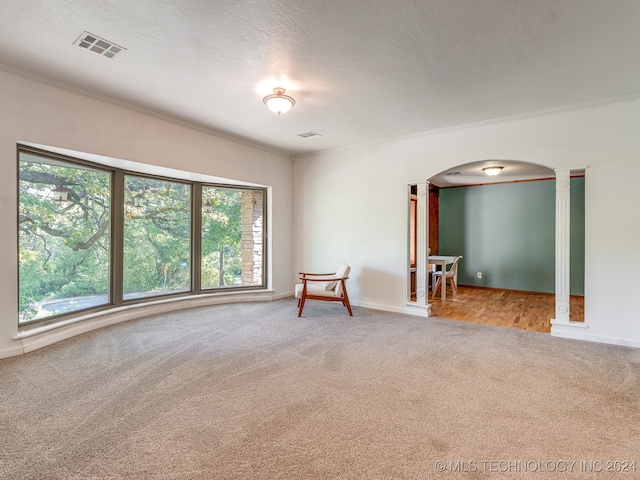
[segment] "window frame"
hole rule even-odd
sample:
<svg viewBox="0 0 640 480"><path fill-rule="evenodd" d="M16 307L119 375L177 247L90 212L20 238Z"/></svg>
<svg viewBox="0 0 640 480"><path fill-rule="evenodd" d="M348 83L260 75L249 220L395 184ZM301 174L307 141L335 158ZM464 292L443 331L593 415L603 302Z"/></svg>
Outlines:
<svg viewBox="0 0 640 480"><path fill-rule="evenodd" d="M17 320L19 332L34 326L41 326L59 322L63 319L73 318L91 312L100 312L115 308L116 304L114 294L114 251L113 246L115 221L114 217L116 198L110 197L110 213L109 266L109 290L108 301L103 304L75 310L71 312L51 315L21 323L19 317ZM110 174L111 195L116 191L115 170L108 166L71 157L62 154L46 151L32 147L22 145L18 145L17 154L16 183L17 187L16 222L20 221L21 198L19 185L20 181L20 172L21 154L23 153L66 164L71 168L83 168L105 172ZM19 224L17 230L17 252L16 256L17 268L17 296L16 300L19 311L20 293L20 268L19 263L21 252Z"/></svg>
<svg viewBox="0 0 640 480"><path fill-rule="evenodd" d="M118 198L122 203L118 209L118 215L122 216L118 220L119 231L118 232L118 266L122 269L116 278L119 279L118 286L118 297L122 305L136 304L163 298L190 295L194 292L195 280L193 276L193 244L194 222L194 192L196 188L196 182L191 182L186 180L156 175L147 174L128 170L122 170L122 195ZM124 299L124 232L125 228L124 221L125 200L124 202L125 180L125 176L134 176L147 179L177 183L190 186L191 190L191 199L189 207L191 211L190 220L190 231L191 239L189 248L189 252L191 260L190 265L190 289L179 292L146 296L140 298Z"/></svg>
<svg viewBox="0 0 640 480"><path fill-rule="evenodd" d="M79 309L72 312L57 314L21 323L17 318L19 332L84 316L90 313L103 313L121 307L133 305L153 304L159 301L184 297L220 295L245 291L263 290L267 288L268 270L268 220L267 216L269 196L267 187L248 185L198 181L164 175L156 175L134 170L130 168L124 169L95 162L18 143L17 150L17 171L16 186L20 181L20 170L21 154L25 153L68 164L72 167L83 167L110 173L111 191L111 217L110 232L109 301L105 304ZM124 182L127 175L185 184L191 187L190 245L189 252L191 258L190 267L191 283L188 291L155 295L142 298L124 300L123 288L124 270L124 229L125 191ZM261 281L259 285L240 285L202 288L201 281L202 267L201 263L202 233L202 189L211 187L230 190L259 192L262 196L262 264ZM16 192L17 198L16 222L19 222L21 202L19 187ZM17 233L17 252L16 261L19 262L21 249L19 227ZM18 297L16 301L19 305L20 283L20 269L18 264L17 273Z"/></svg>
<svg viewBox="0 0 640 480"><path fill-rule="evenodd" d="M233 185L217 183L197 182L199 186L198 190L198 202L199 208L195 208L197 211L199 229L197 233L197 247L195 239L192 243L194 249L193 254L198 256L197 269L197 278L194 272L194 278L198 279L196 293L208 294L216 292L231 292L239 290L258 289L263 289L267 288L267 227L267 189L262 187L256 187L241 185ZM202 194L203 188L218 188L228 190L262 192L262 235L261 239L262 251L262 268L261 281L260 285L240 286L209 287L203 288L201 280L202 264L202 244Z"/></svg>

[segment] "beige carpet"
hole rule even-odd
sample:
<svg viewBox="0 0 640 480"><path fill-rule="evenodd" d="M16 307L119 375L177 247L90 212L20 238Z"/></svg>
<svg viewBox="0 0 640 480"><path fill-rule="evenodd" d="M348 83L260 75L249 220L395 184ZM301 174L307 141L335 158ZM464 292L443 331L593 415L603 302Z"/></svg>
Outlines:
<svg viewBox="0 0 640 480"><path fill-rule="evenodd" d="M0 360L0 479L323 479L640 478L640 472L617 472L633 466L617 462L640 462L640 350L560 339L546 335L434 318L422 318L356 308L352 318L341 305L309 301L302 318L298 318L294 299L275 302L206 307L124 323L75 338L23 356Z"/></svg>

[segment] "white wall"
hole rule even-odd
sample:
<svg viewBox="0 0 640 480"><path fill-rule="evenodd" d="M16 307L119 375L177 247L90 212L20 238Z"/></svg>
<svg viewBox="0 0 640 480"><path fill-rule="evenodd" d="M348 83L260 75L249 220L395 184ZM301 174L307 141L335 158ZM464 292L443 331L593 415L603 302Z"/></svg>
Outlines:
<svg viewBox="0 0 640 480"><path fill-rule="evenodd" d="M330 269L343 260L352 265L349 294L354 304L406 312L407 206L407 185L425 180L450 167L484 159L511 159L543 164L553 168L589 165L586 175L585 315L588 328L571 335L591 340L640 346L640 323L635 304L640 266L640 191L637 187L640 171L640 100L630 100L416 136L299 158L293 166L285 156L171 122L150 115L0 69L0 161L4 170L0 180L0 266L0 356L20 353L25 345L13 339L17 336L17 194L16 143L22 141L70 149L143 163L271 186L274 204L270 219L273 250L271 261L275 295L289 295L298 270Z"/></svg>
<svg viewBox="0 0 640 480"><path fill-rule="evenodd" d="M640 190L640 99L627 100L523 117L410 137L297 158L294 167L294 270L323 270L345 261L352 266L349 294L353 304L406 312L407 216L407 184L421 182L448 168L484 159L518 160L546 165L552 168L589 166L586 172L585 321L589 328L563 331L556 334L604 342L640 346L640 318L636 304L640 265Z"/></svg>
<svg viewBox="0 0 640 480"><path fill-rule="evenodd" d="M227 139L119 105L11 72L0 70L0 162L2 169L0 180L0 266L0 357L21 352L22 342L14 340L18 332L17 289L17 161L16 146L18 142L27 142L74 150L157 166L171 168L269 186L272 193L272 209L270 213L272 254L270 259L274 296L289 295L292 290L291 272L293 268L291 260L292 240L292 165L289 157L263 149Z"/></svg>

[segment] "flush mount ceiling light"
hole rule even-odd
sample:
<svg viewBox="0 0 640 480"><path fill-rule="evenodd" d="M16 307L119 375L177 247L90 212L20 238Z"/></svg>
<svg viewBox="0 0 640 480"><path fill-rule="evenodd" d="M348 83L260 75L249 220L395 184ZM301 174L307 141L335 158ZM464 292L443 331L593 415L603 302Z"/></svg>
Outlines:
<svg viewBox="0 0 640 480"><path fill-rule="evenodd" d="M285 94L285 89L278 87L273 89L273 94L265 96L263 100L264 104L267 105L270 110L279 115L288 111L291 107L295 105L295 100L291 97Z"/></svg>
<svg viewBox="0 0 640 480"><path fill-rule="evenodd" d="M495 176L499 174L500 174L504 167L498 166L494 166L490 167L486 167L482 169L487 175L491 176Z"/></svg>

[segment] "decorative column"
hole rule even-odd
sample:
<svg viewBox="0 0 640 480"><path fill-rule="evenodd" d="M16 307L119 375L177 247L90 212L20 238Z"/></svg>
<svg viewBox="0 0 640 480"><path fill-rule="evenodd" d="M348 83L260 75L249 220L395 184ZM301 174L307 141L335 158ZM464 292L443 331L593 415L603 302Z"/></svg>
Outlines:
<svg viewBox="0 0 640 480"><path fill-rule="evenodd" d="M556 169L556 229L555 242L556 246L555 253L555 321L559 321L563 323L568 323L570 319L570 169Z"/></svg>
<svg viewBox="0 0 640 480"><path fill-rule="evenodd" d="M570 321L570 195L570 177L571 171L584 171L587 167L576 167L572 169L568 168L556 169L556 233L555 240L556 244L555 257L555 318L551 320L551 335L572 338L586 339L585 330L589 327L585 318L584 322Z"/></svg>
<svg viewBox="0 0 640 480"><path fill-rule="evenodd" d="M425 182L417 184L417 209L416 242L417 246L416 253L416 303L420 306L426 306L428 299L427 270L428 256L428 194L429 182Z"/></svg>

